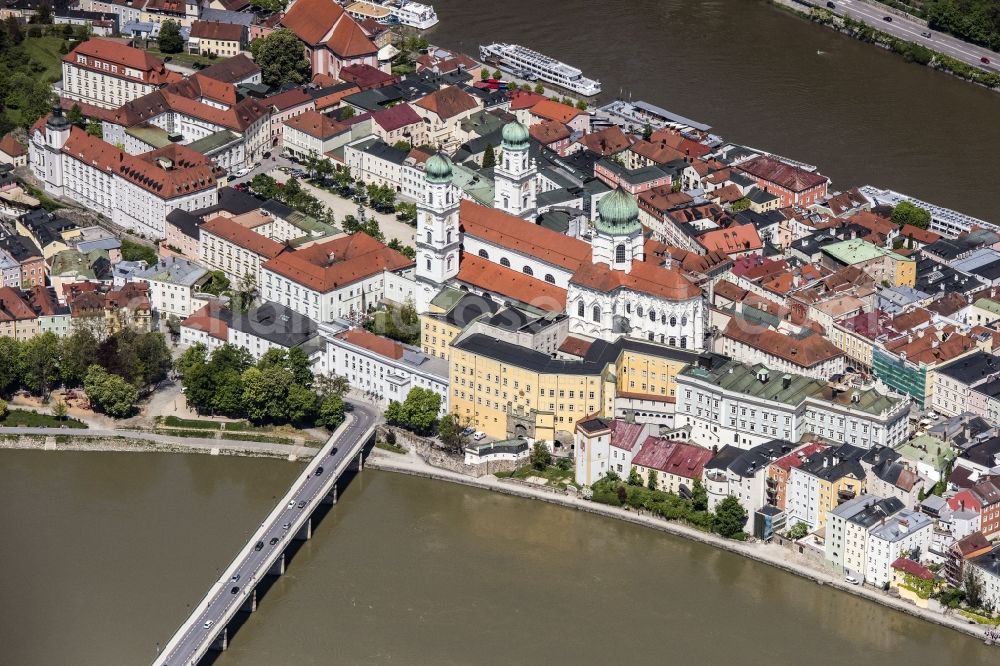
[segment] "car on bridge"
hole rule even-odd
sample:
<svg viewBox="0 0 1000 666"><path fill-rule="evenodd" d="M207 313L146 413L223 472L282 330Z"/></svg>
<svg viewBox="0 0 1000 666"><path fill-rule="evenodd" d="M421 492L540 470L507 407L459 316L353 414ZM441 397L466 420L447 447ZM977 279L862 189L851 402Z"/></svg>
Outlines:
<svg viewBox="0 0 1000 666"><path fill-rule="evenodd" d="M237 586L233 586L231 589L231 594L235 595L236 594L239 592L239 587Z"/></svg>
<svg viewBox="0 0 1000 666"><path fill-rule="evenodd" d="M287 505L287 508L293 508L295 505L295 500L293 499L289 501Z"/></svg>
<svg viewBox="0 0 1000 666"><path fill-rule="evenodd" d="M324 468L321 466L315 470L315 476L320 476L324 472Z"/></svg>
<svg viewBox="0 0 1000 666"><path fill-rule="evenodd" d="M214 624L214 620L207 620L203 625L203 627L207 629L211 628Z"/></svg>
<svg viewBox="0 0 1000 666"><path fill-rule="evenodd" d="M990 62L989 58L985 57L981 57L981 62L984 64L990 64Z"/></svg>
<svg viewBox="0 0 1000 666"><path fill-rule="evenodd" d="M233 575L231 579L233 582L237 582L240 580L241 574L239 573L237 573Z"/></svg>
<svg viewBox="0 0 1000 666"><path fill-rule="evenodd" d="M306 506L306 502L303 500L298 503L297 508L301 509L305 507Z"/></svg>
<svg viewBox="0 0 1000 666"><path fill-rule="evenodd" d="M270 539L269 544L270 545L272 546L278 543L279 539L278 537L272 537L274 538Z"/></svg>
<svg viewBox="0 0 1000 666"><path fill-rule="evenodd" d="M264 544L264 542L259 540L255 546L255 551L259 551L263 548Z"/></svg>

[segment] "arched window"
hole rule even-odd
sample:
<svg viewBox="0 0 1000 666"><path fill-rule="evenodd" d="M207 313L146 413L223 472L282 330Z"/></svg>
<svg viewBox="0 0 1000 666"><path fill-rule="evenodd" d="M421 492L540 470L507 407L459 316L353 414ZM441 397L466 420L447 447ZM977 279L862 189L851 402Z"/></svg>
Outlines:
<svg viewBox="0 0 1000 666"><path fill-rule="evenodd" d="M681 336L680 341L680 347L682 348L686 348L687 346L687 340L686 336Z"/></svg>
<svg viewBox="0 0 1000 666"><path fill-rule="evenodd" d="M504 210L508 209L509 207L509 200L508 196L503 196L502 199L502 206Z"/></svg>
<svg viewBox="0 0 1000 666"><path fill-rule="evenodd" d="M601 310L599 306L595 304L592 311L592 319L596 322L600 322L601 318Z"/></svg>
<svg viewBox="0 0 1000 666"><path fill-rule="evenodd" d="M641 306L637 306L636 310L638 317L642 317L643 315L643 309Z"/></svg>
<svg viewBox="0 0 1000 666"><path fill-rule="evenodd" d="M666 324L667 320L666 314L664 313L662 314L661 315L661 322L662 324Z"/></svg>
<svg viewBox="0 0 1000 666"><path fill-rule="evenodd" d="M581 299L577 304L577 315L580 317L584 317L585 307L584 303Z"/></svg>
<svg viewBox="0 0 1000 666"><path fill-rule="evenodd" d="M650 341L654 341L654 334L650 332L649 334L648 332L648 340Z"/></svg>
<svg viewBox="0 0 1000 666"><path fill-rule="evenodd" d="M486 250L482 249L480 249L478 253L478 256L485 259L489 260L489 256Z"/></svg>
<svg viewBox="0 0 1000 666"><path fill-rule="evenodd" d="M449 270L450 271L453 267L453 261L454 257L452 256L448 256L447 259L447 270Z"/></svg>
<svg viewBox="0 0 1000 666"><path fill-rule="evenodd" d="M547 274L543 277L546 282L554 284L555 280L554 278L551 274Z"/></svg>
<svg viewBox="0 0 1000 666"><path fill-rule="evenodd" d="M523 267L523 273L529 276L533 276L533 270L527 265Z"/></svg>
<svg viewBox="0 0 1000 666"><path fill-rule="evenodd" d="M432 259L428 258L426 260L426 269L429 271L431 268L431 260Z"/></svg>
<svg viewBox="0 0 1000 666"><path fill-rule="evenodd" d="M426 242L429 244L433 243L432 242L432 235L431 231L427 231L426 234Z"/></svg>
<svg viewBox="0 0 1000 666"><path fill-rule="evenodd" d="M677 321L675 316L671 316L669 324L671 327L675 327L677 325Z"/></svg>
<svg viewBox="0 0 1000 666"><path fill-rule="evenodd" d="M631 305L631 303L627 302L625 304L625 310L627 314L630 314L632 310Z"/></svg>
<svg viewBox="0 0 1000 666"><path fill-rule="evenodd" d="M670 337L668 343L671 346L676 346L676 338L674 337Z"/></svg>
<svg viewBox="0 0 1000 666"><path fill-rule="evenodd" d="M659 341L661 344L665 342L665 338L664 334L661 333L659 336Z"/></svg>
<svg viewBox="0 0 1000 666"><path fill-rule="evenodd" d="M687 326L688 320L686 315L683 315L681 319L681 325L683 326Z"/></svg>
<svg viewBox="0 0 1000 666"><path fill-rule="evenodd" d="M447 230L446 235L446 243L449 244L452 242L452 232L451 230Z"/></svg>
<svg viewBox="0 0 1000 666"><path fill-rule="evenodd" d="M619 244L615 250L615 259L616 263L621 263L625 262L626 250L624 244Z"/></svg>
<svg viewBox="0 0 1000 666"><path fill-rule="evenodd" d="M502 257L500 260L500 265L506 267L510 267L510 263L508 259L506 257Z"/></svg>
<svg viewBox="0 0 1000 666"><path fill-rule="evenodd" d="M649 315L649 319L654 322L656 321L656 315L655 310L650 310Z"/></svg>
<svg viewBox="0 0 1000 666"><path fill-rule="evenodd" d="M428 197L429 201L429 204L433 206L434 204L434 197L433 192L430 192Z"/></svg>

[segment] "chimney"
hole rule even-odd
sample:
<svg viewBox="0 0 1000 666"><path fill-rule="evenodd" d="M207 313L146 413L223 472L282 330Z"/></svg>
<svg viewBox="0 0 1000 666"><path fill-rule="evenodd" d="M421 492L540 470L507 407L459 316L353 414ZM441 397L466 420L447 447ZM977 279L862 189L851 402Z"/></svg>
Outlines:
<svg viewBox="0 0 1000 666"><path fill-rule="evenodd" d="M328 266L333 264L336 260L336 253L332 251L328 254L327 260L327 264Z"/></svg>

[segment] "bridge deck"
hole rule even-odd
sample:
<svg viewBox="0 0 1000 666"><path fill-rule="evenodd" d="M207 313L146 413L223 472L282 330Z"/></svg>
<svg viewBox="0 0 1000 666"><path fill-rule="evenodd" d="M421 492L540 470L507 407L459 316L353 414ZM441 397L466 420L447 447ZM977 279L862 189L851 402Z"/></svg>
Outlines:
<svg viewBox="0 0 1000 666"><path fill-rule="evenodd" d="M283 559L290 544L300 534L311 535L311 519L314 512L331 493L341 475L360 454L374 433L376 414L371 408L352 402L354 409L307 466L204 597L168 642L153 664L157 666L195 665L220 638L225 644L227 624L244 605L254 606L256 586L273 567L283 572Z"/></svg>

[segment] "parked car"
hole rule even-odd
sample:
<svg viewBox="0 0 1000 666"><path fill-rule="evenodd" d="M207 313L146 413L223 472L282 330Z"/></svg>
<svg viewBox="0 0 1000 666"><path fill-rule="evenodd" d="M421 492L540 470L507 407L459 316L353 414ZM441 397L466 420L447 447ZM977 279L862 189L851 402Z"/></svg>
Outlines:
<svg viewBox="0 0 1000 666"><path fill-rule="evenodd" d="M241 168L233 173L232 176L238 178L244 177L245 176L249 173L249 169L243 168Z"/></svg>
<svg viewBox="0 0 1000 666"><path fill-rule="evenodd" d="M473 427L467 427L462 431L462 435L468 436L472 435L475 431Z"/></svg>
<svg viewBox="0 0 1000 666"><path fill-rule="evenodd" d="M485 433L481 431L476 431L474 435L473 434L473 438L476 442L480 441L485 437Z"/></svg>
<svg viewBox="0 0 1000 666"><path fill-rule="evenodd" d="M845 576L845 582L850 583L848 584L856 585L860 584L860 580L852 575L849 574Z"/></svg>

